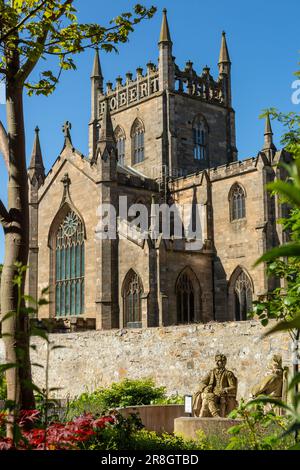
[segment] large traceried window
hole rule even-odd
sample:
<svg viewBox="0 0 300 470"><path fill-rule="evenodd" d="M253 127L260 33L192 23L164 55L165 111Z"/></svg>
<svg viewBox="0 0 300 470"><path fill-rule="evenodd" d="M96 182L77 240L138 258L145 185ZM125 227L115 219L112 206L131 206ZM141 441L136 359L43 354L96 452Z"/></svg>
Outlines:
<svg viewBox="0 0 300 470"><path fill-rule="evenodd" d="M252 305L252 287L250 279L244 271L242 271L237 278L235 282L234 288L235 298L235 319L238 321L243 321L247 320L247 313L251 311Z"/></svg>
<svg viewBox="0 0 300 470"><path fill-rule="evenodd" d="M207 160L208 154L208 131L207 126L205 120L201 116L197 116L193 124L193 128L194 150L194 160L203 161Z"/></svg>
<svg viewBox="0 0 300 470"><path fill-rule="evenodd" d="M242 219L246 217L245 196L245 192L243 188L238 184L235 184L231 189L229 196L230 212L230 220L232 221Z"/></svg>
<svg viewBox="0 0 300 470"><path fill-rule="evenodd" d="M143 124L139 119L136 119L132 127L131 136L132 140L133 152L133 164L136 164L141 162L144 161L145 156L144 141L144 136L145 132Z"/></svg>
<svg viewBox="0 0 300 470"><path fill-rule="evenodd" d="M124 165L125 163L125 146L126 138L123 129L119 126L118 125L115 131L115 137L117 146L118 160L121 165Z"/></svg>
<svg viewBox="0 0 300 470"><path fill-rule="evenodd" d="M191 323L195 320L195 297L193 285L192 281L187 273L182 273L178 280L176 288L177 304L177 320L178 324Z"/></svg>
<svg viewBox="0 0 300 470"><path fill-rule="evenodd" d="M134 324L138 324L142 322L142 301L141 297L143 292L143 288L141 280L138 274L134 271L130 270L126 277L124 284L123 296L124 306L124 326L130 326Z"/></svg>
<svg viewBox="0 0 300 470"><path fill-rule="evenodd" d="M84 254L84 228L81 219L71 209L65 217L58 229L56 237L55 256L55 313L57 317L73 316L77 316L84 313L84 273L85 269Z"/></svg>

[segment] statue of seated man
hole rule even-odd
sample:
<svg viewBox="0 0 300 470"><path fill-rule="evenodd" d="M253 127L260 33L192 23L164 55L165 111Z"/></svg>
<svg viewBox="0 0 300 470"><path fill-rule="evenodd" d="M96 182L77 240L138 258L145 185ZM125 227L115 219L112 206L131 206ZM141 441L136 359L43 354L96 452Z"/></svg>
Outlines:
<svg viewBox="0 0 300 470"><path fill-rule="evenodd" d="M274 355L270 364L269 365L270 373L257 385L252 389L252 397L255 398L260 395L266 395L272 397L272 398L286 401L287 397L287 382L288 368L282 368L282 357L279 355Z"/></svg>
<svg viewBox="0 0 300 470"><path fill-rule="evenodd" d="M237 379L234 374L225 367L227 360L226 356L222 354L217 354L215 357L216 365L217 367L210 371L206 377L200 382L200 390L195 394L193 402L193 410L195 416L204 417L226 417L232 410L236 408L238 404L236 400L237 390Z"/></svg>

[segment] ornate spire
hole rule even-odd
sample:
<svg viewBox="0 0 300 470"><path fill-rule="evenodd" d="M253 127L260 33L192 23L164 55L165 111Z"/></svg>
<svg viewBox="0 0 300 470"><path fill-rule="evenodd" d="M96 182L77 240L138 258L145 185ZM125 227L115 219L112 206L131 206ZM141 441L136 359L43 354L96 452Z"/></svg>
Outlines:
<svg viewBox="0 0 300 470"><path fill-rule="evenodd" d="M226 34L224 30L222 33L222 35L221 46L219 60L219 64L231 64L226 38Z"/></svg>
<svg viewBox="0 0 300 470"><path fill-rule="evenodd" d="M35 136L32 153L30 164L28 172L31 180L35 175L39 182L44 181L45 177L45 170L43 162L39 136L39 131L38 125L35 129Z"/></svg>
<svg viewBox="0 0 300 470"><path fill-rule="evenodd" d="M160 90L168 89L173 90L175 85L175 68L174 59L172 53L172 48L173 44L171 38L167 17L167 10L164 8L160 35L159 44L159 86Z"/></svg>
<svg viewBox="0 0 300 470"><path fill-rule="evenodd" d="M91 76L91 79L102 79L103 81L103 78L100 61L99 53L99 49L97 46L95 49L95 55L94 59L93 68Z"/></svg>
<svg viewBox="0 0 300 470"><path fill-rule="evenodd" d="M264 146L263 151L266 153L275 153L277 150L274 144L273 139L273 134L270 117L269 113L267 113L266 118L265 126L264 139Z"/></svg>
<svg viewBox="0 0 300 470"><path fill-rule="evenodd" d="M103 115L101 126L100 134L99 138L99 142L115 142L113 126L111 117L109 101L106 99L104 112Z"/></svg>
<svg viewBox="0 0 300 470"><path fill-rule="evenodd" d="M229 107L233 106L232 105L231 80L231 63L227 45L226 34L223 30L222 35L221 46L219 60L218 64L219 72L219 80L223 82L224 91L225 97L225 104Z"/></svg>
<svg viewBox="0 0 300 470"><path fill-rule="evenodd" d="M169 27L167 17L167 11L165 8L163 11L163 16L161 28L159 43L172 43Z"/></svg>
<svg viewBox="0 0 300 470"><path fill-rule="evenodd" d="M117 177L117 153L116 144L113 127L110 110L109 99L105 99L105 106L102 118L99 138L97 144L96 152L91 162L92 164L97 163L98 168L100 171L100 176L103 180L108 181L115 181Z"/></svg>
<svg viewBox="0 0 300 470"><path fill-rule="evenodd" d="M96 46L93 67L91 77L91 117L89 125L89 155L91 159L94 158L96 150L97 140L99 108L99 94L103 95L104 89L104 81L102 73L99 55L99 48Z"/></svg>
<svg viewBox="0 0 300 470"><path fill-rule="evenodd" d="M273 136L273 133L271 123L270 117L269 113L267 113L265 125L265 131L264 135L266 136L270 135Z"/></svg>

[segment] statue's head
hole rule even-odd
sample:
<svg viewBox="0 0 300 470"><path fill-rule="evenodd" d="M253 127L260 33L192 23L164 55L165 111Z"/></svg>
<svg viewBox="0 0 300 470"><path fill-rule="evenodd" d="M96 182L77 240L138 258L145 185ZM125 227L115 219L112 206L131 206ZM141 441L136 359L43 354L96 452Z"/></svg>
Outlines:
<svg viewBox="0 0 300 470"><path fill-rule="evenodd" d="M282 368L282 359L281 355L274 355L272 358L271 362L269 367L273 370L283 369Z"/></svg>
<svg viewBox="0 0 300 470"><path fill-rule="evenodd" d="M219 369L225 368L227 360L226 356L223 354L216 354L215 359L216 364Z"/></svg>

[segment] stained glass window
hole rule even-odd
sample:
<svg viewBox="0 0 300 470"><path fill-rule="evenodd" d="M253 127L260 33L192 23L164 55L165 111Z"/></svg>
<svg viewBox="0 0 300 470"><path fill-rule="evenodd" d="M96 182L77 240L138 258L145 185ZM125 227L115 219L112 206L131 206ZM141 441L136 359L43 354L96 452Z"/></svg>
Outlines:
<svg viewBox="0 0 300 470"><path fill-rule="evenodd" d="M134 323L142 321L142 306L141 297L143 290L141 281L139 275L131 270L127 277L125 285L124 294L125 326L129 323Z"/></svg>
<svg viewBox="0 0 300 470"><path fill-rule="evenodd" d="M247 320L247 313L251 311L252 305L252 290L251 283L249 278L245 272L241 272L237 279L235 283L235 315L237 321L243 321Z"/></svg>
<svg viewBox="0 0 300 470"><path fill-rule="evenodd" d="M79 217L71 210L66 216L60 226L57 233L56 238L55 277L55 311L57 317L72 316L77 316L84 313L84 272L85 268L84 255L84 231L83 224Z"/></svg>
<svg viewBox="0 0 300 470"><path fill-rule="evenodd" d="M236 184L231 190L230 197L230 215L231 221L238 220L246 217L245 202L245 193L243 189L240 185Z"/></svg>
<svg viewBox="0 0 300 470"><path fill-rule="evenodd" d="M207 127L204 121L201 117L198 117L194 122L193 128L194 148L194 159L200 161L202 161L207 159Z"/></svg>
<svg viewBox="0 0 300 470"><path fill-rule="evenodd" d="M194 291L192 282L188 274L184 273L180 276L178 281L176 290L177 300L177 320L178 324L191 323L194 321L194 313L195 309L194 304Z"/></svg>

